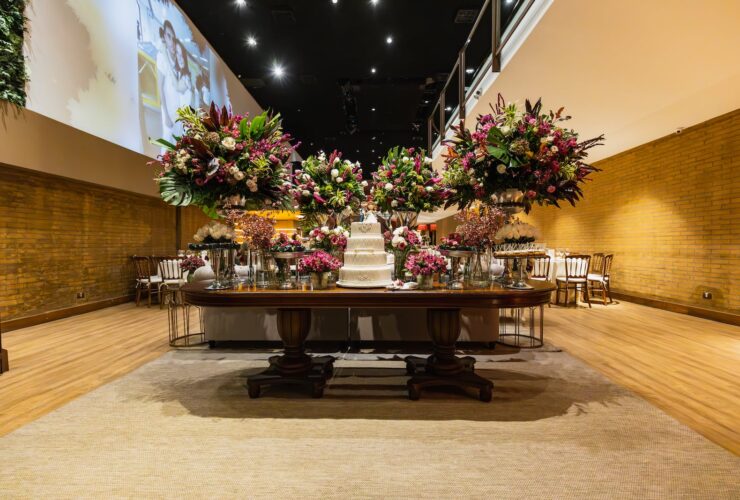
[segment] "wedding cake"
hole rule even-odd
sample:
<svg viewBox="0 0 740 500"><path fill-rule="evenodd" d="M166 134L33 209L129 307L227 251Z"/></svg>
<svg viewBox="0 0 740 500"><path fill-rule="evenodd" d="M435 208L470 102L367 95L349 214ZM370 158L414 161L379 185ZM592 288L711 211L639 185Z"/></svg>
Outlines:
<svg viewBox="0 0 740 500"><path fill-rule="evenodd" d="M371 214L365 221L352 223L346 249L344 255L344 265L339 271L339 279L336 285L352 288L365 288L384 287L392 283L392 266L387 264L384 239L381 233L381 226Z"/></svg>

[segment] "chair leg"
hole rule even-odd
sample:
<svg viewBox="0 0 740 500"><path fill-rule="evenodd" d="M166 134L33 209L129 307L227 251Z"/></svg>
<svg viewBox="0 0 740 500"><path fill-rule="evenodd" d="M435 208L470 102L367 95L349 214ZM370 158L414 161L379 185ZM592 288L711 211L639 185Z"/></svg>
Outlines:
<svg viewBox="0 0 740 500"><path fill-rule="evenodd" d="M589 295L589 289L588 282L585 283L580 286L585 287L584 291L583 289L583 294L587 303L590 309L592 307Z"/></svg>
<svg viewBox="0 0 740 500"><path fill-rule="evenodd" d="M613 300L611 295L610 286L608 281L605 281L604 285L609 299L609 303L613 303Z"/></svg>
<svg viewBox="0 0 740 500"><path fill-rule="evenodd" d="M604 305L606 306L607 304L607 297L606 288L604 283L600 283L601 288L602 300Z"/></svg>
<svg viewBox="0 0 740 500"><path fill-rule="evenodd" d="M560 304L560 293L561 287L559 282L556 282L556 287L557 285L556 291L556 295L555 304L558 305Z"/></svg>
<svg viewBox="0 0 740 500"><path fill-rule="evenodd" d="M137 286L136 289L136 295L135 302L137 308L140 304L141 292L141 287Z"/></svg>
<svg viewBox="0 0 740 500"><path fill-rule="evenodd" d="M152 291L152 287L151 282L148 286L147 291L147 307L149 308L151 307Z"/></svg>

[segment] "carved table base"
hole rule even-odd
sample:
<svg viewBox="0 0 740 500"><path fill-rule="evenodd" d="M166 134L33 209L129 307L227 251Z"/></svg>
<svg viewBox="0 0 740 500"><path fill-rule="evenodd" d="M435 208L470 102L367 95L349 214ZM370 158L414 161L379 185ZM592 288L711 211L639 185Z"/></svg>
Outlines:
<svg viewBox="0 0 740 500"><path fill-rule="evenodd" d="M480 401L490 402L492 398L493 382L478 375L474 371L475 358L469 356L461 357L455 356L455 344L460 334L460 309L429 309L427 313L428 332L434 343L434 353L426 359L413 356L406 357L407 372L413 376L407 383L409 399L418 400L423 389L431 387L450 386L459 387L463 389L471 387L478 390Z"/></svg>
<svg viewBox="0 0 740 500"><path fill-rule="evenodd" d="M333 375L333 368L334 358L330 356L318 357L312 357L305 353L304 344L309 332L311 320L311 309L278 309L278 332L284 344L285 354L269 358L270 367L262 373L248 377L247 383L248 393L251 398L258 398L264 385L290 385L309 386L312 390L313 397L318 398L322 397L326 382Z"/></svg>

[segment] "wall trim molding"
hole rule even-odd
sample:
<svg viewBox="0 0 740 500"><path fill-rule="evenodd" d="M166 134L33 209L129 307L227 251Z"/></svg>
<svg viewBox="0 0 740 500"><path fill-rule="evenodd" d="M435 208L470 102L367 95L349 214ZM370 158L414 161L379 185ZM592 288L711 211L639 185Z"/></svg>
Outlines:
<svg viewBox="0 0 740 500"><path fill-rule="evenodd" d="M619 291L612 289L611 294L613 298L668 311L702 318L738 326L740 326L740 314L688 305L670 301L665 299Z"/></svg>
<svg viewBox="0 0 740 500"><path fill-rule="evenodd" d="M51 311L36 315L3 321L3 331L7 332L69 317L133 301L135 296L129 295L93 302L83 304L75 306Z"/></svg>

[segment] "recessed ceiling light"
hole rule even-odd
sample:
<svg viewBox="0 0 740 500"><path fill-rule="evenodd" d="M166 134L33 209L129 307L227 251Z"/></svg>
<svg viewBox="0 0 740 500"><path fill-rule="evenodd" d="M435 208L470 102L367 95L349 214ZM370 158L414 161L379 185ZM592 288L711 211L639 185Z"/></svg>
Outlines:
<svg viewBox="0 0 740 500"><path fill-rule="evenodd" d="M379 0L370 0L370 3L374 6L376 6L379 2Z"/></svg>
<svg viewBox="0 0 740 500"><path fill-rule="evenodd" d="M246 42L249 47L256 47L258 44L257 38L251 35L247 37Z"/></svg>
<svg viewBox="0 0 740 500"><path fill-rule="evenodd" d="M376 69L375 67L371 67L370 71L371 71L372 74L375 74L376 73Z"/></svg>
<svg viewBox="0 0 740 500"><path fill-rule="evenodd" d="M235 3L237 7L242 7L246 6L246 0L235 0Z"/></svg>
<svg viewBox="0 0 740 500"><path fill-rule="evenodd" d="M297 111L298 112L300 113L301 112L301 108L298 108Z"/></svg>
<svg viewBox="0 0 740 500"><path fill-rule="evenodd" d="M429 103L429 100L424 100L424 103L427 104Z"/></svg>
<svg viewBox="0 0 740 500"><path fill-rule="evenodd" d="M513 3L515 1L513 0L506 0L505 4L506 3L508 5Z"/></svg>
<svg viewBox="0 0 740 500"><path fill-rule="evenodd" d="M282 65L276 62L274 62L272 68L272 75L279 79L283 77L285 74L285 70Z"/></svg>
<svg viewBox="0 0 740 500"><path fill-rule="evenodd" d="M452 110L451 106L446 106L445 108L445 112L446 111L448 112Z"/></svg>
<svg viewBox="0 0 740 500"><path fill-rule="evenodd" d="M376 136L372 136L371 140L374 140L372 141L376 140Z"/></svg>
<svg viewBox="0 0 740 500"><path fill-rule="evenodd" d="M392 36L390 35L388 35L385 40L386 42L386 44L392 44L393 42L394 41Z"/></svg>
<svg viewBox="0 0 740 500"><path fill-rule="evenodd" d="M338 0L331 0L331 3L334 4L338 4Z"/></svg>
<svg viewBox="0 0 740 500"><path fill-rule="evenodd" d="M374 106L372 109L371 107L371 111L374 111L372 112L376 111L376 109Z"/></svg>
<svg viewBox="0 0 740 500"><path fill-rule="evenodd" d="M465 72L468 74L472 74L475 71L474 68L466 68Z"/></svg>
<svg viewBox="0 0 740 500"><path fill-rule="evenodd" d="M373 149L372 148L371 153L375 153L375 150Z"/></svg>

